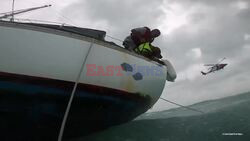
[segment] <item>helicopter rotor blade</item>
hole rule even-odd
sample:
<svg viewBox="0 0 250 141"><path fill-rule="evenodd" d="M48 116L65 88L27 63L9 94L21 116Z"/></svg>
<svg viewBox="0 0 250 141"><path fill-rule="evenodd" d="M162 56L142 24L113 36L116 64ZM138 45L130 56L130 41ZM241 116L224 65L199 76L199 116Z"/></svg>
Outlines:
<svg viewBox="0 0 250 141"><path fill-rule="evenodd" d="M227 59L225 57L221 59L217 64L220 64L223 60Z"/></svg>
<svg viewBox="0 0 250 141"><path fill-rule="evenodd" d="M204 64L204 66L213 66L217 64L215 64Z"/></svg>

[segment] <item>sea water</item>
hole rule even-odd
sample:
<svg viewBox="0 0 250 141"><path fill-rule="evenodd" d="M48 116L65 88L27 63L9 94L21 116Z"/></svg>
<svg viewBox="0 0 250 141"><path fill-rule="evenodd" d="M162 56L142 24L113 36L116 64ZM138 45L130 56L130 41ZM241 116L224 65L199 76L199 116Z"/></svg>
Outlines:
<svg viewBox="0 0 250 141"><path fill-rule="evenodd" d="M89 136L76 139L74 141L250 141L250 93L246 93L238 95L216 100L212 100L199 103L189 106L204 112L203 114L197 112L182 108L171 109L166 111L154 112L144 114L135 120L131 122L121 125L113 127L98 133L93 134Z"/></svg>

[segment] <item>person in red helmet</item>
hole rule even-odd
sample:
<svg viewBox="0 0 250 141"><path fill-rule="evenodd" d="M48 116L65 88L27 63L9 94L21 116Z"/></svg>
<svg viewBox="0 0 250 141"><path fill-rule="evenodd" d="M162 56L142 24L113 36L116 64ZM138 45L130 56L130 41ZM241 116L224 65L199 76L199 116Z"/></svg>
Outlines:
<svg viewBox="0 0 250 141"><path fill-rule="evenodd" d="M133 51L146 57L151 58L155 57L159 59L162 58L160 49L157 47L152 46L151 44L154 40L157 37L161 34L159 29L156 29L150 30L150 28L146 27L140 27L138 28L132 29L131 32L130 36L126 37L124 41L123 42L124 47L130 51Z"/></svg>
<svg viewBox="0 0 250 141"><path fill-rule="evenodd" d="M142 45L140 44L148 42L151 43L155 40L153 39L157 37L160 35L160 31L157 29L153 29L152 31L147 27L143 27L139 28L136 28L131 30L131 36L134 42L137 46Z"/></svg>

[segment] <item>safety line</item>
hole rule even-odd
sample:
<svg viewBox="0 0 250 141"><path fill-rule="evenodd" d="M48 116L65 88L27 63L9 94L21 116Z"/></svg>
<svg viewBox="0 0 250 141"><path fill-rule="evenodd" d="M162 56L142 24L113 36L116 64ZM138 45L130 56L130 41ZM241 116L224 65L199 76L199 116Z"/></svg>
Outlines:
<svg viewBox="0 0 250 141"><path fill-rule="evenodd" d="M163 98L159 98L165 101L173 104L187 109L198 112L204 114L204 112L190 107L181 105L181 104L176 103Z"/></svg>

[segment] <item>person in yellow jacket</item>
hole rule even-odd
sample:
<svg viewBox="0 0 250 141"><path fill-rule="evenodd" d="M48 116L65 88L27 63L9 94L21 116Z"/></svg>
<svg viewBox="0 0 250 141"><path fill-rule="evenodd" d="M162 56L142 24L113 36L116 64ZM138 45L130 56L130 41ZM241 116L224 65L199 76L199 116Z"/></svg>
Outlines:
<svg viewBox="0 0 250 141"><path fill-rule="evenodd" d="M134 51L135 47L136 48L143 43L150 42L148 43L152 43L156 37L160 36L161 33L159 29L155 29L151 30L151 29L145 26L146 27L143 27L135 28L131 30L131 34L124 39L123 44L123 45L126 49L130 51Z"/></svg>
<svg viewBox="0 0 250 141"><path fill-rule="evenodd" d="M141 44L136 48L134 50L136 53L144 56L151 59L160 59L162 58L161 54L161 50L157 47L152 46L149 42L145 42L147 43L143 43Z"/></svg>

